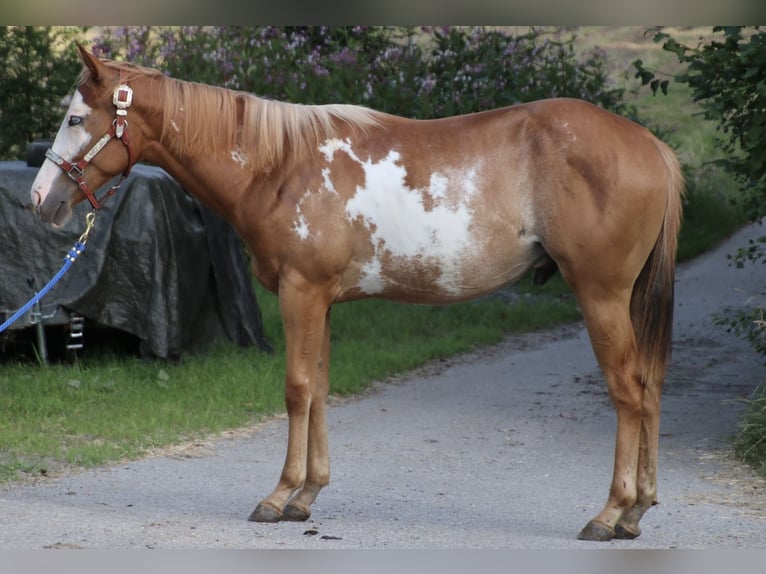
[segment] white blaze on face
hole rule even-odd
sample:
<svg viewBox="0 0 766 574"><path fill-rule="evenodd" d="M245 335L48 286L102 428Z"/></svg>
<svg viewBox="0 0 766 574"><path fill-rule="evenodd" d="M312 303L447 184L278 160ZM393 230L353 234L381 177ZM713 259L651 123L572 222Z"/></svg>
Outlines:
<svg viewBox="0 0 766 574"><path fill-rule="evenodd" d="M69 117L74 116L85 118L91 113L92 109L85 103L81 94L78 89L74 94L52 146L53 150L66 160L71 160L83 151L90 142L92 138L91 134L86 131L83 124L73 126L69 126ZM33 205L39 205L44 202L56 177L63 175L62 169L51 161L46 159L40 169L32 185L31 193Z"/></svg>
<svg viewBox="0 0 766 574"><path fill-rule="evenodd" d="M410 268L414 265L422 268L437 267L441 272L437 280L438 287L451 294L459 294L462 290L462 276L466 262L475 251L471 228L473 213L471 200L476 191L476 169L451 169L443 173L435 172L431 175L428 187L424 189L410 189L405 182L407 174L397 151L391 151L379 162L361 161L347 141L329 140L320 149L331 162L336 152L344 152L361 166L365 173L365 182L346 203L346 216L349 221L361 219L370 231L375 253L363 266L359 287L370 294L382 292L386 285L386 271L381 258L385 257L400 269ZM425 195L430 196L432 205L427 211L424 202Z"/></svg>

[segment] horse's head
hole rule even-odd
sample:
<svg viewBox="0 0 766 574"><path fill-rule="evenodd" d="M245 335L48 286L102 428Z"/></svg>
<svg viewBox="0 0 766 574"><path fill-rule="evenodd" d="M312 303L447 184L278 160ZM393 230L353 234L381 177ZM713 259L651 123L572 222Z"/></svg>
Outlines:
<svg viewBox="0 0 766 574"><path fill-rule="evenodd" d="M103 62L78 45L79 52L86 67L51 148L32 185L31 198L43 221L52 222L57 226L64 224L70 217L73 205L87 198L96 210L101 206L94 194L105 182L119 174L125 176L138 158L135 139L140 139L140 134L128 129L133 93L118 69Z"/></svg>

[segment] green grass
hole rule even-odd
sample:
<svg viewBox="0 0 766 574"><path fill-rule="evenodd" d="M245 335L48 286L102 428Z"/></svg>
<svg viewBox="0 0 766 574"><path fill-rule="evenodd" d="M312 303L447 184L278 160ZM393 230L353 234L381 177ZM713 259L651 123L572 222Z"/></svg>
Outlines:
<svg viewBox="0 0 766 574"><path fill-rule="evenodd" d="M178 364L147 363L135 358L106 356L72 365L33 367L26 365L5 365L0 368L3 382L0 386L0 410L3 414L0 430L0 478L13 478L19 469L33 470L54 469L61 465L91 466L125 458L134 458L154 448L191 439L248 423L258 414L274 412L282 406L275 399L279 382L273 375L278 358L222 346L208 357L190 357Z"/></svg>
<svg viewBox="0 0 766 574"><path fill-rule="evenodd" d="M750 465L760 474L766 477L766 382L758 388L751 399L747 400L747 407L745 415L740 423L739 430L735 438L734 445L735 452L739 458Z"/></svg>

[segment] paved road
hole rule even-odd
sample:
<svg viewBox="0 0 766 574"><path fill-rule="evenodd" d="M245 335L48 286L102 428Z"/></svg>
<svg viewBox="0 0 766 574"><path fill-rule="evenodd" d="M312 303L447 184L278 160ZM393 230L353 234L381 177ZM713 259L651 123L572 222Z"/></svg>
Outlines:
<svg viewBox="0 0 766 574"><path fill-rule="evenodd" d="M751 226L715 251L679 269L677 288L676 342L663 405L659 487L660 501L642 520L643 535L635 541L614 541L603 545L575 540L579 530L606 500L612 464L614 416L581 325L510 339L493 348L434 366L377 386L363 397L335 402L329 413L334 479L315 504L313 517L307 523L255 524L245 520L257 501L269 492L278 475L284 455L287 420L281 417L210 441L175 449L165 455L0 490L0 548L82 547L87 548L485 548L721 548L766 548L766 483L725 457L742 408L742 402L764 378L764 369L747 345L710 323L713 311L745 305L751 297L766 297L766 266L737 270L728 266L726 254L766 230Z"/></svg>

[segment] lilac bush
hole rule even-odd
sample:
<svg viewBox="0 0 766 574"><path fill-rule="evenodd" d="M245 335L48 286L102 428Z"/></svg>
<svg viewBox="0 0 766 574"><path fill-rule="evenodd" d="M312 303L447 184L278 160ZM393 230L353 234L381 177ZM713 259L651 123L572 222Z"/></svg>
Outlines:
<svg viewBox="0 0 766 574"><path fill-rule="evenodd" d="M331 27L327 26L283 27L264 26L252 27L211 26L160 27L135 27L107 28L92 46L99 55L159 68L170 76L252 92L264 97L302 103L355 103L410 117L429 118L472 112L545 97L568 96L586 99L619 113L628 113L621 90L611 86L607 78L604 52L581 54L574 52L574 35L559 29L533 29L522 35L512 35L503 30L478 27Z"/></svg>

